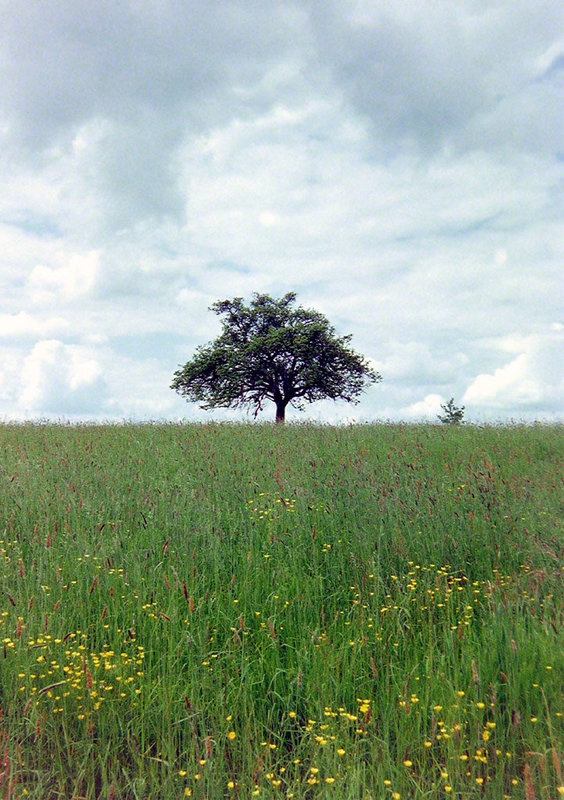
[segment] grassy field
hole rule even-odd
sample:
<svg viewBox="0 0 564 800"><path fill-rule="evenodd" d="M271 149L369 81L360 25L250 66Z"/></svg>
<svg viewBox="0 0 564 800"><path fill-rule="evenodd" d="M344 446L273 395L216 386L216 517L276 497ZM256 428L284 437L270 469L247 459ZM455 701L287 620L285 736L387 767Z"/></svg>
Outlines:
<svg viewBox="0 0 564 800"><path fill-rule="evenodd" d="M229 425L3 426L0 435L0 798L74 799L275 798L354 800L458 798L555 798L564 793L562 753L564 660L563 619L563 491L564 429L560 426L473 427L368 425L354 427Z"/></svg>

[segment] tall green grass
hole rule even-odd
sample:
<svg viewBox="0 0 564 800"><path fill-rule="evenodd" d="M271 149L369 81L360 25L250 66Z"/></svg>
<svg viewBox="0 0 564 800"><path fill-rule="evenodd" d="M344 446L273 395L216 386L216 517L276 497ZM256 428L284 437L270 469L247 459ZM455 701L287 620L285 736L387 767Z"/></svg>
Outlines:
<svg viewBox="0 0 564 800"><path fill-rule="evenodd" d="M59 426L41 425L0 426L0 798L66 798L322 798L552 798L564 793L562 771L563 599L562 472L564 438L562 426L460 427L368 425L355 427L195 425Z"/></svg>

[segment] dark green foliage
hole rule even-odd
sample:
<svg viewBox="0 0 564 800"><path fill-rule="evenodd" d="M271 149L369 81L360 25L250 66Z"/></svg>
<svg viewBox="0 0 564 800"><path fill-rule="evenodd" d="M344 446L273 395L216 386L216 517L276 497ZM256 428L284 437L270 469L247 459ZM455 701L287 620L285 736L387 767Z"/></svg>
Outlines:
<svg viewBox="0 0 564 800"><path fill-rule="evenodd" d="M203 409L253 407L256 415L262 409L264 400L270 400L276 404L276 422L284 421L286 405L290 405L303 410L303 403L328 398L357 403L366 382L380 382L381 376L370 367L365 359L347 346L352 336L336 337L334 329L321 313L301 307L293 308L296 296L292 291L279 300L268 295L255 293L250 305L246 306L241 298L216 302L212 307L216 314L224 316L222 334L213 342L198 348L194 357L175 373L171 387L190 401L200 402Z"/></svg>
<svg viewBox="0 0 564 800"><path fill-rule="evenodd" d="M454 399L452 396L447 404L441 404L441 407L445 413L444 415L437 415L440 421L445 424L461 424L464 414L465 406L460 407L454 406Z"/></svg>

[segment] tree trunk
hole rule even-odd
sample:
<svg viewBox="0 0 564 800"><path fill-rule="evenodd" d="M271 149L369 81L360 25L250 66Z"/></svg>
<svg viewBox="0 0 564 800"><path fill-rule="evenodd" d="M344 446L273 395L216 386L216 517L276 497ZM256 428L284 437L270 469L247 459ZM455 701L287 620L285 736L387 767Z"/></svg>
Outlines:
<svg viewBox="0 0 564 800"><path fill-rule="evenodd" d="M282 401L276 403L276 420L275 420L277 424L283 424L285 420L285 410L286 404Z"/></svg>

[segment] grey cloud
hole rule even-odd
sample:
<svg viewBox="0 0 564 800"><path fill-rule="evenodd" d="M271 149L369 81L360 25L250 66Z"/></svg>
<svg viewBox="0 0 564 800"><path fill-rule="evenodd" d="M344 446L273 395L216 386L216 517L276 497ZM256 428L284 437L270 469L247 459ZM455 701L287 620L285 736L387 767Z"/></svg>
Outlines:
<svg viewBox="0 0 564 800"><path fill-rule="evenodd" d="M229 118L234 113L247 114L259 104L271 101L269 86L260 86L266 73L302 38L303 14L290 2L272 8L258 2L236 0L142 3L77 0L71 4L57 0L47 5L39 0L15 3L0 34L0 48L4 66L0 94L4 116L4 147L12 159L30 158L37 170L48 160L70 153L80 131L97 122L104 132L88 147L86 164L75 158L75 187L100 207L94 232L100 236L131 225L143 217L180 216L182 207L176 183L177 151L187 131L206 130L211 122Z"/></svg>
<svg viewBox="0 0 564 800"><path fill-rule="evenodd" d="M145 111L133 124L114 124L96 144L89 156L91 160L86 190L95 192L104 204L103 223L100 230L107 235L133 225L141 219L150 218L158 219L169 216L181 220L183 205L182 197L177 188L172 155L175 151L180 134L177 125L159 117L158 111Z"/></svg>
<svg viewBox="0 0 564 800"><path fill-rule="evenodd" d="M560 109L562 41L556 3L521 0L442 0L419 6L408 0L379 5L369 0L312 0L267 4L253 0L130 0L124 3L15 0L0 41L3 74L0 89L3 191L0 197L0 327L4 330L0 413L16 410L23 395L38 414L81 409L85 416L208 418L170 392L171 372L201 344L217 336L219 322L206 308L215 300L263 291L278 295L294 289L300 302L324 312L340 333L354 333L353 347L378 362L385 381L365 394L360 408L322 403L308 410L308 418L396 417L435 407L438 399L473 391L472 413L564 413L549 368L534 367L546 358L554 365L563 342L538 334L559 315L564 167ZM509 334L519 334L524 344L508 352L499 347ZM27 356L26 393L20 384L21 366ZM91 371L79 372L79 354L85 355ZM518 385L522 404L516 405L510 387Z"/></svg>
<svg viewBox="0 0 564 800"><path fill-rule="evenodd" d="M386 376L387 380L397 383L412 384L416 381L419 385L439 387L444 384L453 384L458 374L468 361L468 357L462 352L456 352L456 348L440 342L417 342L413 341L401 342L393 341L382 343L381 348L385 355L383 360L374 362L376 369Z"/></svg>
<svg viewBox="0 0 564 800"><path fill-rule="evenodd" d="M555 113L544 100L546 92L531 93L528 88L538 77L541 58L564 32L564 19L559 4L546 0L533 4L512 1L481 4L479 8L470 2L414 4L399 2L385 7L368 3L348 4L335 0L318 0L314 4L314 23L324 60L356 108L370 119L379 139L376 145L389 155L396 153L399 147L414 145L427 153L446 149L478 149L496 142L505 147L509 120L504 124L503 103L510 98L509 113L518 132L523 126L531 134L531 124L538 124L540 114L545 110L551 112L549 143L553 147ZM534 144L537 149L545 144L538 132ZM488 120L498 124L497 136ZM484 132L481 124L483 116L487 119ZM515 107L520 109L520 116L514 116ZM521 101L518 96L520 92L526 93Z"/></svg>
<svg viewBox="0 0 564 800"><path fill-rule="evenodd" d="M273 9L255 1L220 0L216 3L198 0L188 3L178 1L145 3L77 0L71 3L55 0L47 5L39 0L15 3L4 18L2 41L5 65L2 95L6 106L16 119L16 132L34 146L46 146L56 135L93 117L101 116L125 122L136 116L138 109L149 106L163 113L178 112L186 105L207 104L208 98L220 89L229 95L234 84L257 81L266 68L288 45L298 23L296 13L288 3ZM202 114L195 107L194 118Z"/></svg>

